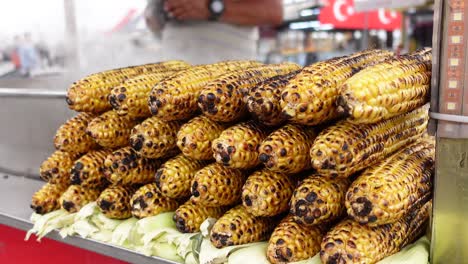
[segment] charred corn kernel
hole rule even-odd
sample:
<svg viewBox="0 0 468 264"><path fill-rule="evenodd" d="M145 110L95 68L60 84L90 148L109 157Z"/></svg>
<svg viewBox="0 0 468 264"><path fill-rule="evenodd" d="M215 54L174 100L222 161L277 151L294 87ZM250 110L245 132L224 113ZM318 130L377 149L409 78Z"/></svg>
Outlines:
<svg viewBox="0 0 468 264"><path fill-rule="evenodd" d="M164 80L155 85L150 94L149 101L148 101L151 113L165 120L181 120L191 118L197 111L197 100L201 90L205 87L207 83L213 80L224 73L247 68L261 64L255 61L241 61L225 61L213 64L195 66L179 72L175 75Z"/></svg>
<svg viewBox="0 0 468 264"><path fill-rule="evenodd" d="M213 120L223 122L229 122L236 121L242 117L247 111L244 98L248 90L273 77L280 75L286 75L292 72L299 70L300 66L294 63L284 63L280 64L275 64L259 66L227 73L220 76L211 82L207 84L200 94L198 101L198 105L206 116Z"/></svg>
<svg viewBox="0 0 468 264"><path fill-rule="evenodd" d="M214 218L218 219L227 211L229 207L211 207L201 206L192 202L191 200L188 200L175 211L174 219L177 228L180 232L185 233L194 233L200 231L200 225L208 218Z"/></svg>
<svg viewBox="0 0 468 264"><path fill-rule="evenodd" d="M97 200L97 204L101 212L107 217L113 219L124 219L128 218L132 216L130 200L136 190L136 187L129 186L113 185L104 190L99 196Z"/></svg>
<svg viewBox="0 0 468 264"><path fill-rule="evenodd" d="M161 158L172 154L178 150L176 143L177 141L177 132L182 124L180 121L165 121L157 117L150 117L138 125L133 128L131 132L130 143L133 149L137 151L142 156L148 158Z"/></svg>
<svg viewBox="0 0 468 264"><path fill-rule="evenodd" d="M77 185L71 185L66 190L60 197L60 204L63 209L71 213L77 212L85 205L91 202L96 200L100 194L100 190L87 188Z"/></svg>
<svg viewBox="0 0 468 264"><path fill-rule="evenodd" d="M108 99L114 110L120 115L127 115L133 117L147 117L152 116L148 107L148 98L151 90L154 85L166 78L177 73L176 71L168 71L164 72L160 72L144 74L126 80L120 85L112 89Z"/></svg>
<svg viewBox="0 0 468 264"><path fill-rule="evenodd" d="M173 211L177 209L179 205L179 201L169 198L165 197L159 192L155 183L150 183L139 188L131 198L131 211L133 216L137 218L142 218L159 214L164 212Z"/></svg>
<svg viewBox="0 0 468 264"><path fill-rule="evenodd" d="M432 61L432 48L425 47L427 48L422 48L415 51L407 55L409 55L415 57L423 61L431 63Z"/></svg>
<svg viewBox="0 0 468 264"><path fill-rule="evenodd" d="M347 177L358 171L366 168L385 158L402 147L418 139L426 130L429 117L428 114L428 106L424 106L407 113L373 124L354 124L347 121L341 121L334 125L327 128L318 135L310 151L312 165L322 176L329 177Z"/></svg>
<svg viewBox="0 0 468 264"><path fill-rule="evenodd" d="M391 52L380 50L368 50L347 56L336 58L314 64L306 67L297 75L293 78L282 92L281 97L281 106L285 115L293 122L305 125L314 125L334 119L339 116L335 103L339 96L341 85L354 74L369 64L386 59L393 55Z"/></svg>
<svg viewBox="0 0 468 264"><path fill-rule="evenodd" d="M191 184L191 191L192 195L191 199L194 203L206 206L222 206L233 205L239 202L241 198L242 187L245 181L245 175L241 170L229 168L223 166L217 163L213 163L199 170L195 175Z"/></svg>
<svg viewBox="0 0 468 264"><path fill-rule="evenodd" d="M267 250L267 257L270 262L274 264L279 263L284 263L295 262L311 258L321 251L320 249L322 238L326 232L325 227L320 225L311 226L307 226L296 223L291 215L289 215L283 219L273 232L269 240Z"/></svg>
<svg viewBox="0 0 468 264"><path fill-rule="evenodd" d="M362 225L350 219L344 220L331 229L324 237L321 246L320 256L322 263L327 264L344 263L342 264L351 263L372 264L377 262L385 257L393 254L399 251L406 245L412 242L424 232L427 225L432 205L432 202L428 202L421 208L410 213L410 214L394 223L374 227L367 225Z"/></svg>
<svg viewBox="0 0 468 264"><path fill-rule="evenodd" d="M108 97L112 88L121 84L125 80L141 74L157 72L161 72L179 70L188 67L189 65L182 61L166 61L168 62L155 63L128 67L110 70L92 74L81 79L72 84L68 91L66 99L70 109L81 112L90 112L98 114L112 109L108 101Z"/></svg>
<svg viewBox="0 0 468 264"><path fill-rule="evenodd" d="M269 169L276 172L295 173L311 168L310 155L310 149L316 136L316 131L312 128L291 124L287 124L269 135L261 144L259 148L259 160Z"/></svg>
<svg viewBox="0 0 468 264"><path fill-rule="evenodd" d="M244 206L238 205L228 211L221 217L217 220L212 229L210 235L210 239L213 245L218 248L235 245L239 245L267 240L268 238L278 222L277 218L256 217L249 213Z"/></svg>
<svg viewBox="0 0 468 264"><path fill-rule="evenodd" d="M106 157L112 153L112 150L107 149L91 151L76 160L70 172L71 176L71 184L76 185L80 185L85 188L96 189L102 190L104 188L108 185L108 181L107 181L102 168L104 164Z"/></svg>
<svg viewBox="0 0 468 264"><path fill-rule="evenodd" d="M57 150L41 164L40 169L40 175L42 179L52 184L70 185L70 171L72 167L75 160L79 158L80 154L66 152Z"/></svg>
<svg viewBox="0 0 468 264"><path fill-rule="evenodd" d="M129 142L130 133L132 128L138 124L138 121L130 117L126 116L120 116L114 111L109 111L92 120L89 124L87 129L87 133L101 146L107 148L115 148L127 146Z"/></svg>
<svg viewBox="0 0 468 264"><path fill-rule="evenodd" d="M208 164L208 162L196 160L185 156L181 154L165 162L157 171L155 175L156 184L161 194L169 198L180 199L189 197L191 193L190 189L192 181L196 172Z"/></svg>
<svg viewBox="0 0 468 264"><path fill-rule="evenodd" d="M152 159L140 157L135 150L128 146L115 151L106 157L103 168L104 174L109 182L113 184L125 185L144 184L149 183L154 181L154 175L161 164L161 161L157 159Z"/></svg>
<svg viewBox="0 0 468 264"><path fill-rule="evenodd" d="M177 145L185 156L200 160L208 160L213 159L213 152L211 148L212 141L219 137L221 133L227 126L211 120L205 116L199 116L192 119L181 127L177 134Z"/></svg>
<svg viewBox="0 0 468 264"><path fill-rule="evenodd" d="M286 121L285 115L282 114L282 110L280 102L282 92L291 79L299 73L299 71L295 71L288 74L275 77L268 80L259 85L249 89L246 98L247 109L253 117L257 119L265 125L276 126L281 124Z"/></svg>
<svg viewBox="0 0 468 264"><path fill-rule="evenodd" d="M325 223L335 220L344 215L346 210L345 205L345 195L350 183L349 179L331 179L320 176L322 175L313 174L302 181L302 182L293 193L290 203L290 212L294 217L297 222L306 225L313 225Z"/></svg>
<svg viewBox="0 0 468 264"><path fill-rule="evenodd" d="M348 119L352 122L362 124L374 123L383 120L405 113L425 104L429 100L429 95L431 75L431 62L423 60L420 55L414 56L408 55L387 60L381 63L368 67L347 80L341 87L341 96L338 102L340 111L349 115Z"/></svg>
<svg viewBox="0 0 468 264"><path fill-rule="evenodd" d="M348 215L361 224L380 225L394 222L401 218L415 207L425 203L431 198L432 180L431 176L434 170L435 147L434 142L430 139L421 139L397 152L388 158L364 171L351 185L346 195L346 206Z"/></svg>
<svg viewBox="0 0 468 264"><path fill-rule="evenodd" d="M248 121L233 126L223 131L219 137L213 141L212 148L216 162L220 163L227 167L247 169L257 166L260 162L258 156L258 148L261 143L267 136L269 132L268 128L254 121Z"/></svg>
<svg viewBox="0 0 468 264"><path fill-rule="evenodd" d="M38 214L45 214L55 210L59 209L60 207L59 199L62 194L68 187L65 185L53 184L47 183L41 187L41 189L36 192L32 197L31 206L32 210Z"/></svg>
<svg viewBox="0 0 468 264"><path fill-rule="evenodd" d="M295 183L292 178L285 174L271 171L267 169L263 169L253 173L249 176L242 189L242 202L248 212L255 216L274 216L282 213L288 211L289 207L289 202L295 187Z"/></svg>
<svg viewBox="0 0 468 264"><path fill-rule="evenodd" d="M94 149L98 146L94 139L86 133L88 125L96 116L92 114L86 113L79 113L78 115L70 119L59 128L56 133L54 140L54 142L56 149L71 153L80 153L82 154Z"/></svg>

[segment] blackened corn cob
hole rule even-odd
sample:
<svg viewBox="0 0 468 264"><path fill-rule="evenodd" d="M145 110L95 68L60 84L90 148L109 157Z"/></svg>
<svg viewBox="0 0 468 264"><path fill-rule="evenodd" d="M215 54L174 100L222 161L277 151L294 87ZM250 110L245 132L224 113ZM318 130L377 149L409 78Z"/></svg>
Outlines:
<svg viewBox="0 0 468 264"><path fill-rule="evenodd" d="M316 133L314 129L309 127L303 127L299 125L287 124L270 134L261 144L259 148L259 158L266 168L276 172L295 173L311 168L310 155L310 149L316 137Z"/></svg>
<svg viewBox="0 0 468 264"><path fill-rule="evenodd" d="M70 171L76 159L81 155L76 153L71 153L57 150L41 164L40 169L40 175L42 179L52 184L70 185Z"/></svg>
<svg viewBox="0 0 468 264"><path fill-rule="evenodd" d="M310 151L312 165L323 177L348 177L354 173L370 166L383 159L404 146L418 139L426 130L429 117L428 114L428 106L424 106L407 113L373 124L354 124L347 121L341 121L335 125L329 127L320 133L317 137Z"/></svg>
<svg viewBox="0 0 468 264"><path fill-rule="evenodd" d="M296 184L293 178L285 174L271 171L267 169L263 169L255 172L248 177L242 189L242 201L247 211L255 216L274 216L282 213L288 211L289 207L289 202Z"/></svg>
<svg viewBox="0 0 468 264"><path fill-rule="evenodd" d="M245 181L245 175L241 170L224 167L223 165L217 163L213 163L196 172L191 185L191 191L192 195L191 199L194 203L206 206L224 206L237 204L241 199L242 187Z"/></svg>
<svg viewBox="0 0 468 264"><path fill-rule="evenodd" d="M90 112L98 114L111 110L111 106L108 101L108 96L110 93L111 89L120 84L125 80L141 74L157 72L161 72L179 70L188 67L189 65L182 61L168 61L166 62L154 63L110 70L89 75L79 80L72 84L68 91L66 99L70 109L81 112Z"/></svg>
<svg viewBox="0 0 468 264"><path fill-rule="evenodd" d="M193 203L194 201L188 200L175 211L174 219L177 228L180 232L185 233L194 233L200 231L200 225L208 218L214 218L219 219L230 207L208 207Z"/></svg>
<svg viewBox="0 0 468 264"><path fill-rule="evenodd" d="M179 72L178 74L168 78L163 81L156 84L151 91L148 103L152 114L157 116L165 120L181 120L191 118L197 111L197 100L200 92L206 85L206 84L224 73L247 68L261 64L255 61L241 61L226 61L213 64L195 66Z"/></svg>
<svg viewBox="0 0 468 264"><path fill-rule="evenodd" d="M258 148L261 143L267 136L270 130L266 127L254 121L248 121L233 126L223 131L219 137L213 141L212 148L216 162L220 163L227 167L247 169L257 166L260 162L258 156Z"/></svg>
<svg viewBox="0 0 468 264"><path fill-rule="evenodd" d="M320 175L313 174L301 182L294 192L290 202L290 212L294 217L296 222L306 225L313 225L325 223L335 220L344 215L346 211L345 204L345 195L350 183L349 179L331 179L323 177Z"/></svg>
<svg viewBox="0 0 468 264"><path fill-rule="evenodd" d="M147 119L140 124L134 127L131 132L130 143L133 149L137 151L142 156L148 158L160 158L170 156L179 151L176 144L177 140L177 132L182 124L180 121L166 121L154 116Z"/></svg>
<svg viewBox="0 0 468 264"><path fill-rule="evenodd" d="M155 175L155 181L158 188L162 195L174 199L180 199L189 197L191 194L190 190L192 181L196 172L208 164L208 162L196 160L185 156L181 154L165 162L157 171Z"/></svg>
<svg viewBox="0 0 468 264"><path fill-rule="evenodd" d="M135 192L130 201L131 205L131 211L133 216L137 218L142 218L156 215L165 212L173 211L177 209L180 203L177 200L166 197L160 194L155 183L151 183L145 185L141 187Z"/></svg>
<svg viewBox="0 0 468 264"><path fill-rule="evenodd" d="M67 152L72 153L80 153L82 154L94 149L98 146L94 139L86 133L88 125L96 116L92 114L86 113L79 113L78 115L70 119L59 128L56 133L54 140L54 144L56 149Z"/></svg>
<svg viewBox="0 0 468 264"><path fill-rule="evenodd" d="M99 196L97 200L97 204L100 210L103 214L109 218L114 219L124 219L128 218L132 216L131 209L131 205L130 201L132 197L136 190L136 188L132 186L127 186L113 185L104 190Z"/></svg>
<svg viewBox="0 0 468 264"><path fill-rule="evenodd" d="M76 160L70 172L71 176L71 184L76 185L80 185L85 188L94 189L99 189L101 190L107 186L108 182L104 174L103 169L104 162L107 156L112 153L112 150L105 149L99 150L91 151Z"/></svg>
<svg viewBox="0 0 468 264"><path fill-rule="evenodd" d="M273 232L269 240L267 250L267 257L270 262L274 264L279 263L286 263L299 261L311 258L317 254L320 250L322 238L326 232L326 228L321 225L307 226L296 223L291 215L287 215L280 223Z"/></svg>
<svg viewBox="0 0 468 264"><path fill-rule="evenodd" d="M63 192L67 189L67 185L60 185L47 183L41 187L41 189L36 192L32 197L31 205L30 206L32 210L38 214L45 214L60 208L60 204L59 199Z"/></svg>
<svg viewBox="0 0 468 264"><path fill-rule="evenodd" d="M239 245L267 240L278 222L279 222L277 218L260 217L256 217L249 213L247 211L243 205L238 205L225 213L222 217L217 220L212 229L210 235L210 239L213 245L218 248L235 245Z"/></svg>
<svg viewBox="0 0 468 264"><path fill-rule="evenodd" d="M281 75L286 75L292 72L299 70L300 66L294 63L284 63L280 64L274 64L255 67L248 69L242 69L222 75L206 85L204 89L202 90L198 99L198 105L206 116L213 120L223 122L231 122L236 121L242 117L247 111L245 100L244 98L248 90L273 77Z"/></svg>
<svg viewBox="0 0 468 264"><path fill-rule="evenodd" d="M350 219L344 220L331 229L325 236L322 241L320 255L322 263L327 264L344 263L361 263L372 264L377 262L385 257L393 254L399 251L406 245L412 242L423 233L427 225L432 205L432 202L428 202L421 208L412 212L403 218L394 223L374 227L367 225L362 225Z"/></svg>
<svg viewBox="0 0 468 264"><path fill-rule="evenodd" d="M100 194L100 190L87 188L77 185L71 185L66 190L60 197L60 204L63 209L71 213L77 212L85 205L91 202L96 200Z"/></svg>
<svg viewBox="0 0 468 264"><path fill-rule="evenodd" d="M221 133L227 126L211 120L204 115L193 118L181 127L177 134L177 145L185 156L200 160L208 160L213 159L212 141L219 137Z"/></svg>
<svg viewBox="0 0 468 264"><path fill-rule="evenodd" d="M354 220L362 224L379 225L395 222L416 207L420 206L425 203L431 198L432 182L432 175L434 170L435 146L432 139L425 138L403 148L388 158L364 171L351 185L346 195L346 206L348 214Z"/></svg>

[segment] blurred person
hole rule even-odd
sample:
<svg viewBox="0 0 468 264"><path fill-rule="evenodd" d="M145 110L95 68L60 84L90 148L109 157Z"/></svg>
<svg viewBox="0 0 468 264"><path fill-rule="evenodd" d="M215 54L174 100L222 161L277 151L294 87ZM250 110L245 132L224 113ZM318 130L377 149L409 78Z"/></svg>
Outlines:
<svg viewBox="0 0 468 264"><path fill-rule="evenodd" d="M23 40L21 41L20 42L18 49L18 53L21 67L20 68L20 73L25 77L30 77L31 75L31 71L37 67L38 65L38 54L34 44L31 37L30 33L25 33Z"/></svg>
<svg viewBox="0 0 468 264"><path fill-rule="evenodd" d="M211 63L222 60L237 59L256 59L257 53L257 43L259 38L258 25L279 25L282 21L282 0L149 0L145 15L148 25L152 31L161 35L162 45L162 52L165 59L183 59L195 64L206 63Z"/></svg>

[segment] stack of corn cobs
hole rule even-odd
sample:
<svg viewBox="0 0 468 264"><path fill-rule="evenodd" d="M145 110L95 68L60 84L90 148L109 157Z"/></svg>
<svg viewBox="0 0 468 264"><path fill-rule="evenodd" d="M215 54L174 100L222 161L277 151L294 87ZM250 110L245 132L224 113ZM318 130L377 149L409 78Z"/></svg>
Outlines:
<svg viewBox="0 0 468 264"><path fill-rule="evenodd" d="M112 219L141 218L175 210L174 220L180 232L199 232L201 223L208 217L217 218L210 235L211 242L216 248L268 240L267 257L271 263L285 263L309 258L320 252L322 263L374 263L396 252L419 237L427 227L431 204L432 178L434 166L434 139L426 134L431 70L431 49L426 49L399 56L383 50L369 50L316 63L302 68L292 63L266 65L253 61L228 61L207 65L191 66L181 61L169 61L106 71L88 76L74 83L68 90L67 102L70 108L80 113L59 128L55 137L56 151L41 165L40 174L48 183L33 196L31 208L40 215L61 208L74 213L89 201L96 201L103 214Z"/></svg>

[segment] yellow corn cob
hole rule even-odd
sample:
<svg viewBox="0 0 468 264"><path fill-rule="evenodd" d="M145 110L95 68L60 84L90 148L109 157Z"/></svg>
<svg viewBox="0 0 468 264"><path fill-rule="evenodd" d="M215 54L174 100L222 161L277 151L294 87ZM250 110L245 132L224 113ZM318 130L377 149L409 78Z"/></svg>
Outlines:
<svg viewBox="0 0 468 264"><path fill-rule="evenodd" d="M424 231L427 225L432 205L432 202L428 202L421 208L412 212L408 215L394 223L372 227L368 225L362 225L350 219L344 220L334 227L327 233L322 241L320 255L322 263L327 264L343 263L364 264L372 264L377 262L385 257L398 252L406 245L410 243L420 236Z"/></svg>
<svg viewBox="0 0 468 264"><path fill-rule="evenodd" d="M180 232L185 233L194 233L200 231L200 226L206 218L214 218L218 219L227 211L229 207L211 207L201 206L192 202L191 200L188 200L175 211L174 219L177 228Z"/></svg>
<svg viewBox="0 0 468 264"><path fill-rule="evenodd" d="M241 195L243 203L247 211L255 216L274 216L286 212L289 208L289 202L295 187L295 182L292 178L285 174L271 171L267 169L262 169L255 172L248 177L242 189L242 195Z"/></svg>
<svg viewBox="0 0 468 264"><path fill-rule="evenodd" d="M155 183L150 183L139 188L131 198L131 207L132 215L137 218L142 218L159 214L165 212L173 211L177 209L179 205L179 201L169 198L165 197L160 194Z"/></svg>
<svg viewBox="0 0 468 264"><path fill-rule="evenodd" d="M142 156L148 158L160 158L170 156L179 151L176 144L177 140L177 132L183 122L178 121L166 121L154 116L147 119L140 124L134 127L131 132L130 143L133 149L137 151Z"/></svg>
<svg viewBox="0 0 468 264"><path fill-rule="evenodd" d="M69 89L68 88L67 100L70 109L81 112L90 112L98 114L110 110L111 106L108 101L108 96L112 88L120 84L127 79L141 74L157 72L174 71L188 67L189 65L182 61L166 61L168 62L155 63L128 67L104 71L87 76L73 83Z"/></svg>
<svg viewBox="0 0 468 264"><path fill-rule="evenodd" d="M227 126L211 120L205 116L199 116L192 119L181 127L177 134L177 145L184 155L195 159L204 160L208 160L213 159L213 152L211 148L212 141L219 137L221 133Z"/></svg>
<svg viewBox="0 0 468 264"><path fill-rule="evenodd" d="M411 112L401 115L373 124L362 125L357 124L353 124L347 121L342 121L322 131L317 137L311 149L310 153L313 167L323 176L328 177L348 177L354 173L370 166L383 159L404 146L418 139L425 132L429 118L428 113L428 106L424 106Z"/></svg>
<svg viewBox="0 0 468 264"><path fill-rule="evenodd" d="M102 168L104 164L105 158L112 153L112 150L106 149L101 150L91 151L76 160L70 172L71 176L71 184L76 185L80 185L85 188L96 189L101 189L105 188L108 184Z"/></svg>
<svg viewBox="0 0 468 264"><path fill-rule="evenodd" d="M74 162L80 155L80 154L65 152L57 150L46 160L41 164L40 169L40 175L42 179L52 184L70 185L70 171L72 167Z"/></svg>
<svg viewBox="0 0 468 264"><path fill-rule="evenodd" d="M39 214L45 214L55 210L59 209L60 207L59 199L62 193L67 189L67 185L60 185L47 183L40 188L32 197L30 208L31 207L33 211Z"/></svg>
<svg viewBox="0 0 468 264"><path fill-rule="evenodd" d="M107 148L115 148L127 146L129 143L129 139L132 128L138 124L138 121L130 117L126 116L120 116L114 111L109 111L94 119L90 122L87 129L87 133L101 146Z"/></svg>
<svg viewBox="0 0 468 264"><path fill-rule="evenodd" d="M217 77L227 72L248 68L254 66L261 64L255 61L241 61L226 61L213 64L195 66L182 71L177 74L158 83L152 90L148 101L151 113L165 120L179 120L188 119L196 113L197 109L197 101L200 91L205 87L207 83L213 80Z"/></svg>
<svg viewBox="0 0 468 264"><path fill-rule="evenodd" d="M388 158L364 171L351 185L346 195L346 206L348 215L361 224L380 225L394 222L401 218L415 207L419 206L429 200L431 196L432 184L432 180L431 176L434 169L435 146L432 140L427 138L418 141L402 149Z"/></svg>
<svg viewBox="0 0 468 264"><path fill-rule="evenodd" d="M246 99L247 108L253 117L257 119L265 125L276 126L281 124L286 121L285 115L282 114L282 110L280 102L282 92L291 79L301 71L295 71L286 75L281 75L270 79L257 86L255 86L249 90Z"/></svg>
<svg viewBox="0 0 468 264"><path fill-rule="evenodd" d="M125 219L131 217L131 206L130 202L131 198L135 192L137 188L130 186L125 186L113 185L104 190L99 196L97 200L97 204L101 212L107 217L113 219Z"/></svg>
<svg viewBox="0 0 468 264"><path fill-rule="evenodd" d="M77 185L71 185L60 197L60 204L63 209L71 213L77 212L85 205L91 202L96 200L100 194L100 190L87 188Z"/></svg>
<svg viewBox="0 0 468 264"><path fill-rule="evenodd" d="M296 222L306 225L312 225L326 223L335 220L344 215L346 210L345 205L345 195L350 183L349 179L331 179L320 176L322 175L313 174L304 180L293 193L290 203L290 212L294 217Z"/></svg>
<svg viewBox="0 0 468 264"><path fill-rule="evenodd" d="M415 51L407 55L413 56L420 59L420 60L425 61L431 63L432 61L432 48L431 48L425 47L427 48L422 48Z"/></svg>
<svg viewBox="0 0 468 264"><path fill-rule="evenodd" d="M243 172L239 170L225 167L217 163L213 163L196 172L191 185L191 191L192 195L191 199L194 203L206 206L222 206L233 205L239 202L241 197L242 187L245 181L245 176Z"/></svg>
<svg viewBox="0 0 468 264"><path fill-rule="evenodd" d="M276 64L259 66L248 69L242 69L224 74L207 84L205 88L201 92L198 101L198 105L206 116L213 120L223 122L229 122L236 121L244 115L247 111L244 98L248 90L273 77L280 75L286 75L292 72L299 70L300 66L294 63L283 63L281 64Z"/></svg>
<svg viewBox="0 0 468 264"><path fill-rule="evenodd" d="M308 259L316 255L320 250L322 238L326 232L326 228L320 225L312 226L306 226L299 224L294 221L292 216L289 215L283 219L273 232L269 240L267 250L267 257L270 262L274 264L279 263L288 263Z"/></svg>
<svg viewBox="0 0 468 264"><path fill-rule="evenodd" d="M386 59L393 55L391 52L379 50L367 50L362 52L317 63L306 67L297 75L291 79L289 83L283 91L281 97L281 106L285 115L293 122L305 125L315 125L339 117L335 103L339 96L341 85L349 78L361 69L369 64Z"/></svg>
<svg viewBox="0 0 468 264"><path fill-rule="evenodd" d="M254 121L248 121L233 126L223 131L219 137L213 141L212 148L215 160L227 167L247 169L257 166L260 162L258 158L258 148L261 143L267 136L269 132L268 128Z"/></svg>
<svg viewBox="0 0 468 264"><path fill-rule="evenodd" d="M189 197L191 193L190 191L191 183L196 172L208 164L208 162L204 161L195 160L180 154L179 155L165 162L157 171L155 175L156 185L163 196L175 199L180 199Z"/></svg>
<svg viewBox="0 0 468 264"><path fill-rule="evenodd" d="M80 153L82 154L94 149L98 146L94 139L86 133L87 125L97 116L87 113L79 113L78 115L70 119L59 128L56 133L54 140L54 142L56 149L72 153Z"/></svg>
<svg viewBox="0 0 468 264"><path fill-rule="evenodd" d="M244 206L238 205L225 213L222 217L217 220L212 229L210 235L210 239L213 245L218 248L235 245L239 245L267 240L268 238L278 222L277 218L256 217L249 213Z"/></svg>
<svg viewBox="0 0 468 264"><path fill-rule="evenodd" d="M424 55L405 55L368 67L347 80L341 88L341 96L338 102L340 107L340 111L348 115L351 122L362 124L374 123L412 110L424 104L428 101L429 97L431 74L431 62L423 59Z"/></svg>
<svg viewBox="0 0 468 264"><path fill-rule="evenodd" d="M276 172L295 173L311 168L310 156L309 152L315 138L316 134L314 129L292 124L287 124L269 135L261 144L259 148L259 160L269 169Z"/></svg>

